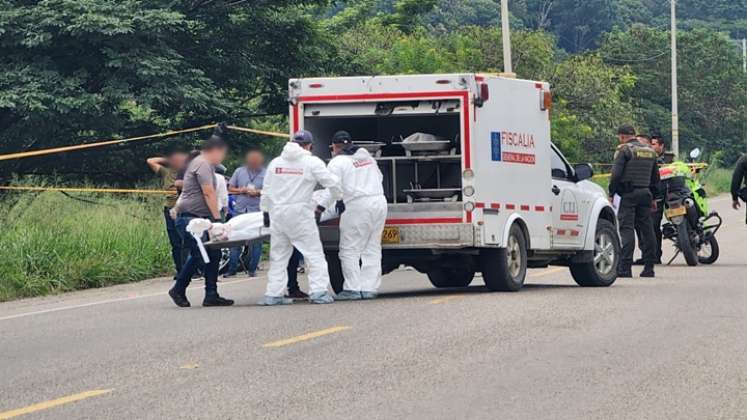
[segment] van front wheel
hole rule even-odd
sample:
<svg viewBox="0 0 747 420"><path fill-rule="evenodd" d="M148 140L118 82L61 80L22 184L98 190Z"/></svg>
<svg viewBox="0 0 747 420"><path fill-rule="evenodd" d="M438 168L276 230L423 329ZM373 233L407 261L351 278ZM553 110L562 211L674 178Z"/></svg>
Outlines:
<svg viewBox="0 0 747 420"><path fill-rule="evenodd" d="M585 287L609 287L617 280L617 271L620 255L620 242L616 227L609 221L602 219L599 220L595 234L595 238L593 256L593 260L582 263L571 263L570 268L572 276L578 285Z"/></svg>
<svg viewBox="0 0 747 420"><path fill-rule="evenodd" d="M490 291L509 291L514 292L519 290L523 287L527 270L527 253L526 240L523 231L519 225L514 224L511 228L505 248L495 249L480 249L479 262L485 284Z"/></svg>

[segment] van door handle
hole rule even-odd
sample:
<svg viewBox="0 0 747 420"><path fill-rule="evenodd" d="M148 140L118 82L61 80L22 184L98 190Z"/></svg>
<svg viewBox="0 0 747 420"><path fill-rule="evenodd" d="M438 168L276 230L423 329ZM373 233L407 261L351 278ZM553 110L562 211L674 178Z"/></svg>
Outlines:
<svg viewBox="0 0 747 420"><path fill-rule="evenodd" d="M554 185L552 189L552 193L557 196L558 195L559 195L561 191L559 187L556 185Z"/></svg>

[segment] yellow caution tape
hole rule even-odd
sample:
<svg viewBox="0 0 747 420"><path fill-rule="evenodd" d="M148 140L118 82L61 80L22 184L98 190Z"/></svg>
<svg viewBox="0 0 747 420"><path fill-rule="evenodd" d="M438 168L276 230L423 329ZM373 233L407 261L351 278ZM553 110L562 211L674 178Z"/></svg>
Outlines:
<svg viewBox="0 0 747 420"><path fill-rule="evenodd" d="M0 161L46 155L71 151L95 148L109 145L124 144L129 142L146 140L151 139L167 137L175 135L203 130L215 127L215 124L211 124L202 126L180 130L171 130L166 132L143 136L112 140L68 146L24 152L22 152L0 155Z"/></svg>
<svg viewBox="0 0 747 420"><path fill-rule="evenodd" d="M201 126L179 130L171 130L160 133L122 139L115 139L83 144L44 149L0 155L0 161L47 155L65 152L89 149L112 145L124 144L131 142L170 137L175 135L215 128L217 124L209 124ZM227 126L231 130L281 138L289 138L288 134L253 129L235 126Z"/></svg>
<svg viewBox="0 0 747 420"><path fill-rule="evenodd" d="M161 190L137 189L121 189L99 188L70 188L48 187L13 186L0 186L0 190L11 191L27 191L42 192L46 191L61 192L93 193L110 193L133 194L156 194L160 195L173 194L175 191Z"/></svg>
<svg viewBox="0 0 747 420"><path fill-rule="evenodd" d="M245 132L279 138L289 139L289 135L287 134L260 130L228 125L227 128L233 130L241 132Z"/></svg>

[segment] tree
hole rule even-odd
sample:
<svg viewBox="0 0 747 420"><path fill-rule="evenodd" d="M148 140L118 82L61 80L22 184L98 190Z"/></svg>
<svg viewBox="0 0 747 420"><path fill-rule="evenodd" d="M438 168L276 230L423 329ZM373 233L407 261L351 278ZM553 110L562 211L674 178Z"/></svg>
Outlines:
<svg viewBox="0 0 747 420"><path fill-rule="evenodd" d="M566 114L572 114L573 118L568 121L562 121L562 113L552 121L563 123L564 127L557 127L555 133L567 126L576 127L576 132L566 132L561 144L571 142L569 135L577 135L576 141L581 145L582 155L586 160L601 162L610 161L616 144L616 130L622 123L631 123L635 121L635 115L628 99L629 92L635 85L636 77L624 68L616 68L606 65L597 54L588 54L579 56L574 56L560 63L551 79L559 107L557 111Z"/></svg>
<svg viewBox="0 0 747 420"><path fill-rule="evenodd" d="M680 126L683 151L696 146L708 151L724 150L729 165L741 154L747 144L747 133L745 129L747 110L747 82L741 69L741 57L731 40L723 34L706 29L680 32L679 52ZM606 37L600 52L610 64L628 69L636 76L636 86L628 92L628 97L634 102L643 129L658 131L670 136L671 88L670 77L669 32L638 25L626 31L613 32Z"/></svg>
<svg viewBox="0 0 747 420"><path fill-rule="evenodd" d="M305 14L301 5L325 2L297 0L212 1L200 0L50 0L39 2L0 0L0 97L0 152L43 148L95 139L148 133L224 119L233 119L255 111L286 111L285 94L288 78L325 72L328 49L317 25ZM123 173L144 173L140 159L152 149L139 147L115 153L108 152L83 155L62 155L49 158L14 162L3 166L3 174L12 171L23 173L54 164L55 168L84 170L94 175L105 168L120 167Z"/></svg>

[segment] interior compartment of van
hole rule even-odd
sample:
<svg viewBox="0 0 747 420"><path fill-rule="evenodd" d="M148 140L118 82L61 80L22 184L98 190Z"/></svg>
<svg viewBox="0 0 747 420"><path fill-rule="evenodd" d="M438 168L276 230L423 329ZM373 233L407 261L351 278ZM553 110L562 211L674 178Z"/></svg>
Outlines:
<svg viewBox="0 0 747 420"><path fill-rule="evenodd" d="M458 101L411 101L413 102L310 104L304 107L304 127L315 136L314 153L326 161L331 158L330 139L336 131L343 130L348 131L359 146L367 148L377 160L384 177L384 190L388 202L393 204L418 203L461 202L461 121Z"/></svg>

